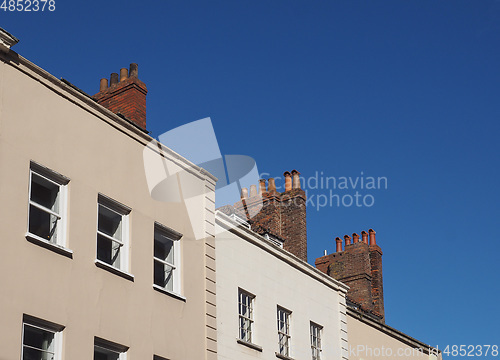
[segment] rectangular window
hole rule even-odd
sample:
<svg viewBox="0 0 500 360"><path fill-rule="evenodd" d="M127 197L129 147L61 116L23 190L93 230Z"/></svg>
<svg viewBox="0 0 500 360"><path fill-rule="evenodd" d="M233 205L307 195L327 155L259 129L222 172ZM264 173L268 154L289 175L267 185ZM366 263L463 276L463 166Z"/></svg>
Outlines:
<svg viewBox="0 0 500 360"><path fill-rule="evenodd" d="M61 359L61 353L62 339L61 332L64 327L52 323L30 317L25 316L23 323L22 356L22 360L57 360Z"/></svg>
<svg viewBox="0 0 500 360"><path fill-rule="evenodd" d="M130 209L121 204L102 195L99 195L98 202L98 219L97 242L97 259L111 266L124 271L128 271L128 216Z"/></svg>
<svg viewBox="0 0 500 360"><path fill-rule="evenodd" d="M253 320L254 302L255 296L248 293L240 289L238 291L239 324L239 339L246 342L252 343L253 337L253 326L254 318Z"/></svg>
<svg viewBox="0 0 500 360"><path fill-rule="evenodd" d="M310 325L311 351L312 349L312 360L320 360L321 358L321 335L322 327L312 322L311 321Z"/></svg>
<svg viewBox="0 0 500 360"><path fill-rule="evenodd" d="M38 240L42 240L56 245L65 246L66 208L66 198L68 179L61 175L36 163L31 162L30 167L29 208L28 231L27 235Z"/></svg>
<svg viewBox="0 0 500 360"><path fill-rule="evenodd" d="M278 306L277 311L278 338L279 340L279 355L290 356L290 344L291 340L290 331L290 318L291 312L282 308Z"/></svg>
<svg viewBox="0 0 500 360"><path fill-rule="evenodd" d="M182 235L169 228L157 223L156 222L154 232L154 285L161 288L161 289L180 294L181 289L180 282L180 246L179 241Z"/></svg>
<svg viewBox="0 0 500 360"><path fill-rule="evenodd" d="M128 347L115 343L99 338L95 337L94 342L94 355L93 360L126 360L126 352L128 351Z"/></svg>

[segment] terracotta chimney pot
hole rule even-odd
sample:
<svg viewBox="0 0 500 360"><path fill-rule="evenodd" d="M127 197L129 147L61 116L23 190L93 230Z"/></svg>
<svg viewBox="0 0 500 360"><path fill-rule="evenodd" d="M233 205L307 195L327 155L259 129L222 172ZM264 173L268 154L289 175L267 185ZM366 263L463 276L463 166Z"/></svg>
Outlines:
<svg viewBox="0 0 500 360"><path fill-rule="evenodd" d="M340 237L336 237L336 252L342 252L342 239Z"/></svg>

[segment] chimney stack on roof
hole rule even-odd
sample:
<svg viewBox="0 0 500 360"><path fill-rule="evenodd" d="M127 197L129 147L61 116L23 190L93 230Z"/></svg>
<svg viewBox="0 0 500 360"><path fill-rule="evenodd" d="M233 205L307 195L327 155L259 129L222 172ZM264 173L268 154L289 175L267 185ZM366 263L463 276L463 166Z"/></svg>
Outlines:
<svg viewBox="0 0 500 360"><path fill-rule="evenodd" d="M104 78L100 80L100 92L92 96L98 103L114 113L122 116L133 123L141 129L146 131L146 101L147 89L145 84L138 79L138 65L133 63L130 66L129 71L125 68L120 69L120 73L111 73L108 87L108 80Z"/></svg>
<svg viewBox="0 0 500 360"><path fill-rule="evenodd" d="M345 248L342 252L342 241L338 236L336 239L336 252L316 259L315 264L318 269L323 272L344 283L350 287L346 297L360 305L362 310L370 313L383 322L385 318L384 308L383 293L382 260L382 251L375 241L375 232L372 228L368 232L362 231L362 241L359 241L359 234L353 233L353 243L348 235L344 235L345 243ZM368 241L368 234L371 239Z"/></svg>
<svg viewBox="0 0 500 360"><path fill-rule="evenodd" d="M258 233L267 233L284 239L284 249L292 253L303 260L307 261L306 198L305 193L300 187L299 172L296 170L284 172L285 182L285 192L278 192L274 178L269 178L267 190L266 188L266 179L259 180L259 188L255 185L250 185L250 195L246 194L246 189L242 189L242 193L241 200L234 205L235 209L247 215L252 224L252 229ZM253 201L256 199L262 201Z"/></svg>

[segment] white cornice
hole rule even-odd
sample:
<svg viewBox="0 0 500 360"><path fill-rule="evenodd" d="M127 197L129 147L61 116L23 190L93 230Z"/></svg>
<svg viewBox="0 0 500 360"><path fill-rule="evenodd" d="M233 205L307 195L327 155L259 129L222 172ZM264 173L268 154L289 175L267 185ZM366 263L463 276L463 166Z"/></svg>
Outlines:
<svg viewBox="0 0 500 360"><path fill-rule="evenodd" d="M0 51L4 52L8 52L12 46L13 46L19 42L19 40L15 37L6 31L4 29L0 28Z"/></svg>
<svg viewBox="0 0 500 360"><path fill-rule="evenodd" d="M225 229L231 232L242 239L247 241L257 246L300 271L314 279L337 291L339 291L345 295L349 287L345 284L336 280L320 271L306 262L289 252L269 242L265 238L251 230L235 222L229 217L220 211L216 211L216 223Z"/></svg>

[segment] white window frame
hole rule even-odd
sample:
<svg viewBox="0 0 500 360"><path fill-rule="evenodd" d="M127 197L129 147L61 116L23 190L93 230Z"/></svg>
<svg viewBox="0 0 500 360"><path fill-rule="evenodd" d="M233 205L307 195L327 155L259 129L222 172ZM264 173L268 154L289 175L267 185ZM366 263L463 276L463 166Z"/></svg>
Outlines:
<svg viewBox="0 0 500 360"><path fill-rule="evenodd" d="M238 287L238 339L245 342L250 343L254 343L254 322L255 300L256 296ZM243 306L245 306L247 310L246 312L242 312Z"/></svg>
<svg viewBox="0 0 500 360"><path fill-rule="evenodd" d="M104 339L99 337L94 337L94 356L95 354L96 348L101 349L105 351L114 353L119 355L118 359L121 360L126 360L127 358L127 352L129 348L129 347L113 342Z"/></svg>
<svg viewBox="0 0 500 360"><path fill-rule="evenodd" d="M129 217L131 209L124 205L102 194L98 194L97 213L97 225L96 248L96 262L107 267L111 267L119 270L128 274L129 268L129 251L130 243L129 238L130 234L129 223ZM101 206L121 216L121 239L118 239L99 230L99 215ZM108 241L118 244L119 248L118 252L119 266L117 266L113 263L111 264L98 258L99 237L102 237Z"/></svg>
<svg viewBox="0 0 500 360"><path fill-rule="evenodd" d="M172 293L177 295L181 295L182 288L181 283L181 272L182 274L181 265L182 265L181 258L180 240L183 235L170 228L163 225L155 221L154 229L153 250L153 265L159 263L168 266L172 269L172 281L173 283L172 290L167 289L167 285L163 286L155 283L155 266L153 266L153 287L163 292ZM169 263L164 259L158 258L154 256L155 244L157 235L160 235L173 242L173 263Z"/></svg>
<svg viewBox="0 0 500 360"><path fill-rule="evenodd" d="M48 168L33 161L30 162L29 183L28 206L28 217L26 238L45 246L56 247L67 250L66 248L67 228L67 197L68 190L67 190L70 179ZM33 183L34 177L38 177L58 187L58 197L57 201L58 207L58 212L48 208L32 200ZM55 242L52 238L46 239L30 231L31 212L32 206L43 212L53 216L57 219Z"/></svg>
<svg viewBox="0 0 500 360"><path fill-rule="evenodd" d="M291 343L290 320L292 312L280 306L277 306L277 316L278 338L278 354L283 356L290 357L291 355ZM282 339L286 339L283 343ZM283 314L283 316L280 315Z"/></svg>
<svg viewBox="0 0 500 360"><path fill-rule="evenodd" d="M21 349L21 359L24 359L24 353L26 348L29 348L43 351L43 349L36 348L25 344L25 337L26 327L29 327L48 332L53 334L53 338L54 346L53 352L46 351L47 354L53 354L54 360L58 360L62 359L62 333L64 326L40 319L28 315L24 315L23 318Z"/></svg>
<svg viewBox="0 0 500 360"><path fill-rule="evenodd" d="M322 347L321 343L322 333L323 327L320 325L311 321L310 324L310 336L311 346L312 360L320 360L321 358Z"/></svg>

